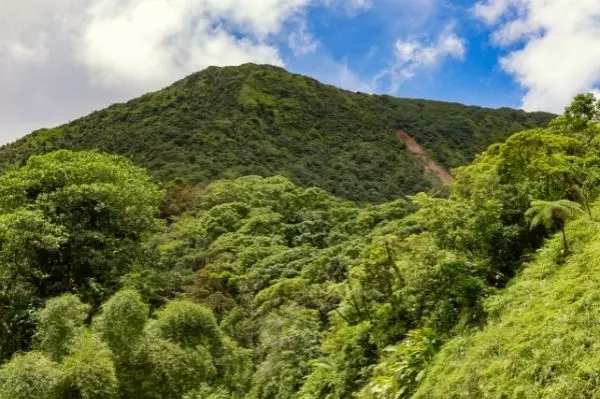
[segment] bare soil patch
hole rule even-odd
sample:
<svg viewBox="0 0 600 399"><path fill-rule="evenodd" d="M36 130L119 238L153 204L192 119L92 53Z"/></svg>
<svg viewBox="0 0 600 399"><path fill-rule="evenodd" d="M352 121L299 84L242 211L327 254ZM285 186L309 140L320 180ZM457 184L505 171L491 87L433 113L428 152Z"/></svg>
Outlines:
<svg viewBox="0 0 600 399"><path fill-rule="evenodd" d="M415 139L408 135L405 131L399 129L396 131L397 139L403 142L408 150L413 156L422 160L424 165L424 171L426 174L435 176L442 184L447 185L453 182L453 179L449 172L430 158L424 149L417 143Z"/></svg>

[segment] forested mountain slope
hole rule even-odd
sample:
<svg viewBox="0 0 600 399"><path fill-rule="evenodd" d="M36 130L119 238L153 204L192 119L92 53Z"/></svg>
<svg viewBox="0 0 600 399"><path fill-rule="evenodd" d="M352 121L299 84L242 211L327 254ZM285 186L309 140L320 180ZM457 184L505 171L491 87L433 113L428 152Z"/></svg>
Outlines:
<svg viewBox="0 0 600 399"><path fill-rule="evenodd" d="M210 68L186 78L161 91L148 94L124 104L118 104L57 128L40 130L0 149L0 167L4 169L11 165L22 164L29 155L59 149L98 149L126 156L164 180L181 178L189 184L207 184L214 179L231 178L252 174L266 176L283 175L302 186L318 186L337 196L361 202L380 202L428 189L435 181L425 176L422 158L412 156L396 136L396 129L403 129L425 149L431 159L447 169L468 163L491 143L502 141L512 133L528 128L544 126L553 115L542 113L531 114L511 109L488 109L457 104L369 95L345 91L275 67L249 64L238 67Z"/></svg>
<svg viewBox="0 0 600 399"><path fill-rule="evenodd" d="M414 398L595 398L600 396L600 361L599 320L600 245L599 205L600 183L600 103L590 95L579 95L563 116L554 121L547 131L518 133L499 146L493 146L472 165L459 172L458 179L467 184L461 190L471 197L487 198L492 201L501 200L504 204L503 223L518 213L529 223L531 238L542 232L557 233L534 252L523 257L520 271L507 287L486 299L484 303L487 323L457 335L444 346L423 375ZM498 185L502 181L513 186Z"/></svg>
<svg viewBox="0 0 600 399"><path fill-rule="evenodd" d="M153 171L164 178L183 176L173 190L162 187L149 171L123 156L98 151L50 150L69 141L85 147L97 119L114 118L132 105L116 106L59 129L42 131L2 150L16 163L30 151L45 151L0 174L0 399L349 399L466 398L600 398L599 294L600 182L600 102L591 94L581 95L546 127L522 130L490 146L469 164L454 168L445 195L432 190L376 204L354 202L318 187L306 187L285 176L235 175L251 171L235 157L259 156L236 141L238 135L210 134L196 137L216 139L211 157L198 157L193 165L211 160L239 165L226 173L234 177L214 180L200 188L190 185L208 178L179 169L189 164L159 163ZM302 156L326 155L326 148L311 153L311 144L331 143L329 135L305 143L306 152L293 152L285 134L301 136L296 124L314 117L309 113L296 113L287 100L256 88L264 70L337 97L337 116L373 121L371 112L358 112L369 104L414 104L423 112L434 104L350 94L271 68L247 66L234 69L211 69L173 86L200 85L211 74L252 71L240 76L240 91L231 77L224 80L235 87L220 98L208 88L189 93L208 93L219 108L205 106L206 114L228 111L228 119L202 119L201 111L192 115L207 126L231 127L231 120L263 127L247 131L259 145L280 145L282 159L307 161ZM430 149L399 127L388 142L372 139L373 148L403 141L412 148L399 152L407 162L429 162L429 168L463 161L435 159ZM113 130L115 140L129 143L128 151L147 151L145 141L159 140L171 128L166 124L145 140L133 130ZM144 128L143 117L125 114L115 126ZM351 196L374 201L364 189L356 180ZM319 163L282 164L281 168L310 167L319 172ZM254 117L246 120L238 107L241 101ZM135 101L146 105L165 91ZM473 110L461 106L438 104L442 109ZM351 156L350 147L328 151ZM374 170L382 166L376 158L368 158ZM364 132L352 136L355 143L367 137ZM342 118L334 126L350 123Z"/></svg>
<svg viewBox="0 0 600 399"><path fill-rule="evenodd" d="M302 188L283 176L250 176L214 181L188 198L171 197L170 201L189 201L186 212L166 221L157 218L163 193L146 171L121 156L89 151L62 150L30 158L25 165L0 175L0 399L272 399L537 398L591 398L599 396L598 261L600 167L600 103L591 95L582 95L546 128L522 131L490 147L471 164L455 169L448 196L421 193L378 205L360 205L331 195L321 188Z"/></svg>

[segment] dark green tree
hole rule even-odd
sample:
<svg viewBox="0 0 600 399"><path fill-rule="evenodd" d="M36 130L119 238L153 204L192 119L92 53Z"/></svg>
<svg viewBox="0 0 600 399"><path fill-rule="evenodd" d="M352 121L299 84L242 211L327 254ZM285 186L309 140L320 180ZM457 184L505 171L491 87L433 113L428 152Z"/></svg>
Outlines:
<svg viewBox="0 0 600 399"><path fill-rule="evenodd" d="M0 177L0 325L3 333L0 339L0 358L5 358L18 349L27 346L32 324L28 318L44 299L67 292L77 293L84 301L97 306L116 290L120 279L140 258L142 237L160 225L155 217L162 194L144 170L135 166L125 158L94 152L59 151L44 155L31 157L25 166L9 171Z"/></svg>

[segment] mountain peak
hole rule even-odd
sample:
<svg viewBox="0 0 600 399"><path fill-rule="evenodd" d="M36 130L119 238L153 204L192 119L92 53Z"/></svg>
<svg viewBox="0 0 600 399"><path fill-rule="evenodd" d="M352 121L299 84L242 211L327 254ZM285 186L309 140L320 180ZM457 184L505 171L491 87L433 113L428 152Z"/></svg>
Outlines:
<svg viewBox="0 0 600 399"><path fill-rule="evenodd" d="M94 148L126 155L164 180L183 177L190 183L203 185L217 178L230 178L245 175L283 175L304 186L318 186L347 199L363 202L379 202L424 190L441 183L427 175L428 164L448 169L467 163L490 144L503 140L513 132L546 124L553 116L549 114L528 114L522 111L507 109L494 110L451 103L368 95L342 90L276 66L248 64L232 67L210 67L189 76L160 91L150 93L124 104L117 104L57 128L41 130L0 149L1 167L23 162L29 155L61 148L72 149ZM403 129L423 150L425 157L415 157L396 136L397 129Z"/></svg>

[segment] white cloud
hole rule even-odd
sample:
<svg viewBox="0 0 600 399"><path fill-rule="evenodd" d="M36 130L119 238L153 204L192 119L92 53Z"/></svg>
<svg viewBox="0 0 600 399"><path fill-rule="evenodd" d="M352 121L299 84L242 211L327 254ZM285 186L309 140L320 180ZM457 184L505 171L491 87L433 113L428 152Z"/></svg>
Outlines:
<svg viewBox="0 0 600 399"><path fill-rule="evenodd" d="M55 29L59 23L59 16L69 9L74 0L56 0L56 2L38 2L34 0L23 0L19 1L9 0L0 2L0 62L4 63L15 61L22 63L35 63L40 64L46 62L49 56L48 49L49 30Z"/></svg>
<svg viewBox="0 0 600 399"><path fill-rule="evenodd" d="M291 29L300 26L309 6L326 0L55 0L49 1L27 0L0 0L0 138L1 144L37 127L55 125L118 101L122 101L168 84L177 79L210 65L234 65L249 62L283 65L283 60L278 46L282 35L288 36ZM309 30L305 27L293 41L297 51L312 51L314 41Z"/></svg>
<svg viewBox="0 0 600 399"><path fill-rule="evenodd" d="M305 17L298 20L296 29L291 32L288 38L288 44L294 55L306 55L311 54L317 51L320 42L313 36L309 29Z"/></svg>
<svg viewBox="0 0 600 399"><path fill-rule="evenodd" d="M266 40L269 35L278 33L285 21L308 4L308 0L265 0L250 3L240 0L106 0L94 2L87 12L80 39L75 41L77 56L102 83L115 85L134 84L140 87L165 84L178 77L210 65L231 65L248 62L283 64L277 48Z"/></svg>
<svg viewBox="0 0 600 399"><path fill-rule="evenodd" d="M333 79L332 83L347 90L348 90L366 93L374 93L376 90L374 85L370 82L366 82L362 79L355 73L349 68L347 60L344 60L340 63L336 63L334 70L336 74L337 79Z"/></svg>
<svg viewBox="0 0 600 399"><path fill-rule="evenodd" d="M475 5L473 10L476 15L483 20L488 23L494 23L510 8L512 0L489 0L480 2Z"/></svg>
<svg viewBox="0 0 600 399"><path fill-rule="evenodd" d="M41 35L35 39L35 42L28 44L21 42L3 43L1 49L5 56L13 59L20 63L37 63L42 64L47 61L48 53L45 42L46 40L45 36Z"/></svg>
<svg viewBox="0 0 600 399"><path fill-rule="evenodd" d="M561 112L575 94L591 90L600 84L600 0L489 0L479 2L474 9L475 14L493 28L491 38L493 43L508 50L507 55L501 58L500 65L507 72L513 75L526 92L521 101L525 110L544 110Z"/></svg>
<svg viewBox="0 0 600 399"><path fill-rule="evenodd" d="M373 0L325 0L325 4L330 7L343 8L349 15L353 16L359 14L372 8L373 6Z"/></svg>
<svg viewBox="0 0 600 399"><path fill-rule="evenodd" d="M465 40L453 33L451 28L447 27L435 42L430 42L413 38L397 40L394 47L394 60L391 66L376 76L375 80L376 84L384 78L388 78L390 82L390 90L392 93L397 92L404 81L413 77L422 70L429 70L436 67L447 58L464 59L466 48Z"/></svg>

